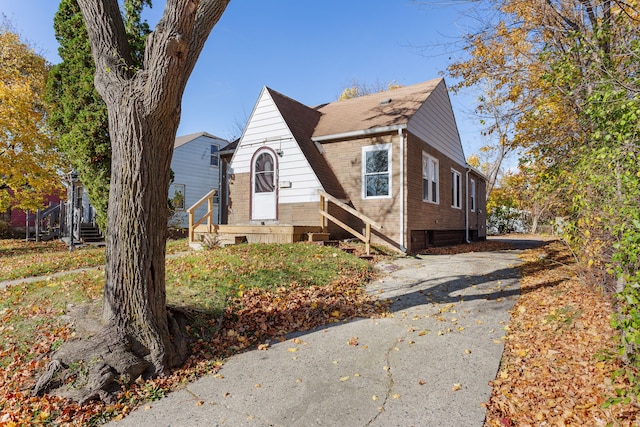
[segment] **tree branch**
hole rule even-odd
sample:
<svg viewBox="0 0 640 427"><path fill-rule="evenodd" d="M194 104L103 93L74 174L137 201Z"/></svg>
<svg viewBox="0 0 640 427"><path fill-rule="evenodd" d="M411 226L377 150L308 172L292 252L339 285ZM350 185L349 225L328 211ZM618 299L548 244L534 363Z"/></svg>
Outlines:
<svg viewBox="0 0 640 427"><path fill-rule="evenodd" d="M108 91L109 81L131 78L133 62L125 30L124 24L117 0L77 0L83 15L91 44L92 53L96 67L96 88L105 101L110 95Z"/></svg>

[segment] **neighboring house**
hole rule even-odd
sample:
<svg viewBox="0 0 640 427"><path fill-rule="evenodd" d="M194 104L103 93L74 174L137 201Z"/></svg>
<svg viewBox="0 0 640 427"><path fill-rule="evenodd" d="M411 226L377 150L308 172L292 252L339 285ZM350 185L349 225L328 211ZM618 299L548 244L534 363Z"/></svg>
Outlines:
<svg viewBox="0 0 640 427"><path fill-rule="evenodd" d="M384 228L374 233L374 243L383 243L404 251L415 252L426 247L486 238L485 201L486 177L467 165L444 79L435 79L423 83L310 108L267 87L262 90L228 166L228 225L316 225L320 223L319 206L321 190L343 201ZM362 230L363 222L337 209L328 211L357 230ZM330 222L327 228L333 238L346 238L349 234Z"/></svg>
<svg viewBox="0 0 640 427"><path fill-rule="evenodd" d="M26 226L27 212L17 209L9 209L2 215L1 219L8 221L8 225L12 228L19 229L24 229ZM47 201L47 207L43 208L43 211L60 204L60 197L57 195L51 195L46 197ZM29 226L34 228L34 224L36 217L34 212L29 212Z"/></svg>
<svg viewBox="0 0 640 427"><path fill-rule="evenodd" d="M169 225L181 228L188 228L188 214L186 210L193 205L211 190L220 188L221 174L219 151L227 145L227 141L205 132L181 136L176 138L171 166L173 173L173 180L169 192L169 198L173 204L175 213L169 221ZM214 199L214 207L213 220L215 224L220 222L219 196ZM207 213L207 203L195 210L196 221Z"/></svg>

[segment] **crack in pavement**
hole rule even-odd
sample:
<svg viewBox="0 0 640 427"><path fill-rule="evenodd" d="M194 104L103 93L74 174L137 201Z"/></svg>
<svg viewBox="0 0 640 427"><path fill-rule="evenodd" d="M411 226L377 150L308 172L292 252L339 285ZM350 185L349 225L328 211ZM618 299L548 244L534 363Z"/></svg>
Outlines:
<svg viewBox="0 0 640 427"><path fill-rule="evenodd" d="M364 425L368 426L372 425L380 416L385 410L386 405L392 395L393 390L395 383L393 376L391 358L392 351L396 348L395 344L387 349L385 356L385 360L386 364L384 368L387 373L388 383L386 394L381 406L379 407L376 415L368 422ZM397 340L403 340L407 337L405 336Z"/></svg>

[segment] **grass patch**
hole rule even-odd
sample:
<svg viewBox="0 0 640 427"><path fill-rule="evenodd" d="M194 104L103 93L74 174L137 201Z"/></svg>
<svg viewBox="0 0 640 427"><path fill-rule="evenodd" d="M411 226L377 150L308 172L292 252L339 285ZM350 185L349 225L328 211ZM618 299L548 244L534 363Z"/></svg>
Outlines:
<svg viewBox="0 0 640 427"><path fill-rule="evenodd" d="M189 313L188 332L192 338L191 356L185 365L167 377L155 379L142 384L134 383L123 392L118 403L112 405L96 402L81 407L63 399L50 396L31 398L28 393L48 361L48 354L73 336L74 332L65 315L69 304L100 303L104 284L104 271L95 269L31 283L12 286L0 291L0 413L3 417L0 421L20 425L46 424L63 425L91 425L124 415L143 402L159 398L169 391L206 373L215 372L228 355L289 332L299 331L352 317L370 315L383 309L364 292L363 286L370 277L371 269L367 262L334 248L303 244L283 245L242 245L181 254L167 258L167 303ZM31 257L35 264L42 258L52 265L63 266L57 258L64 258L69 253L48 245L35 245L33 254L23 249L23 245L11 246L3 242L3 265ZM172 253L182 253L188 246L185 239L169 243Z"/></svg>
<svg viewBox="0 0 640 427"><path fill-rule="evenodd" d="M60 272L89 267L101 266L105 264L105 249L101 247L78 247L69 252L67 245L59 241L39 242L29 242L13 239L0 240L0 281L12 280L30 277L44 276ZM187 239L167 240L167 254L177 254L190 251Z"/></svg>
<svg viewBox="0 0 640 427"><path fill-rule="evenodd" d="M284 285L294 283L309 286L326 284L349 271L366 270L370 267L367 262L334 248L302 244L267 244L263 245L239 245L205 251L192 252L183 256L167 260L167 297L170 304L209 311L219 314L223 309L228 298L242 295L248 289L261 289L272 290Z"/></svg>

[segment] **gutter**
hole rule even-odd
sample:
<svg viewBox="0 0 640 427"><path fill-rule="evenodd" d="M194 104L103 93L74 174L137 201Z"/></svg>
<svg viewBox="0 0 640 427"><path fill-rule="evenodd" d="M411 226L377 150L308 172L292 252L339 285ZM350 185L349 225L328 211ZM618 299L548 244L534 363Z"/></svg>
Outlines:
<svg viewBox="0 0 640 427"><path fill-rule="evenodd" d="M467 165L466 170L466 180L465 203L465 238L467 244L471 243L469 236L469 172L471 171L471 167Z"/></svg>
<svg viewBox="0 0 640 427"><path fill-rule="evenodd" d="M332 140L352 138L354 137L367 136L382 133L386 133L403 130L407 128L407 124L401 124L395 125L373 128L351 131L334 134L320 136L311 138L313 142L324 142Z"/></svg>
<svg viewBox="0 0 640 427"><path fill-rule="evenodd" d="M405 141L404 130L401 126L397 131L400 138L400 160L399 158L400 168L399 174L400 176L399 191L400 217L399 224L400 240L399 238L400 250L404 253L408 252L405 244L406 237L405 234L405 200L404 193L405 173L405 169L404 165L405 161L405 147L404 149ZM406 128L405 124L404 128Z"/></svg>

